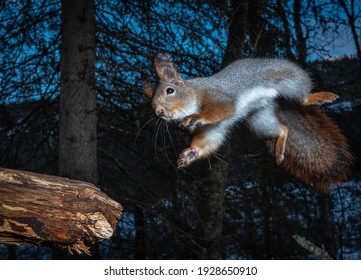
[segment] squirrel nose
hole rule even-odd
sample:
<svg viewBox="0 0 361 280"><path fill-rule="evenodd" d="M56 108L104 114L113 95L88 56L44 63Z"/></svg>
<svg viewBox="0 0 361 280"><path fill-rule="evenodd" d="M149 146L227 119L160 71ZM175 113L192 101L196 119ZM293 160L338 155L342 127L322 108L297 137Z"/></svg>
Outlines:
<svg viewBox="0 0 361 280"><path fill-rule="evenodd" d="M156 110L156 114L159 118L160 117L164 116L164 112L163 109L160 109Z"/></svg>

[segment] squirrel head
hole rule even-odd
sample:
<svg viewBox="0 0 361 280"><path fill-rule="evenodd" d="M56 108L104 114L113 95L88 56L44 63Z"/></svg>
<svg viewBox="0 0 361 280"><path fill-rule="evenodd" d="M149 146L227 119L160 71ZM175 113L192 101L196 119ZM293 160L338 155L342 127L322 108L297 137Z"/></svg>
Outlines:
<svg viewBox="0 0 361 280"><path fill-rule="evenodd" d="M197 102L194 93L189 85L181 77L173 65L171 58L166 53L160 53L155 58L154 63L159 82L155 91L152 88L150 79L148 78L143 81L142 87L143 91L148 97L152 99L152 106L157 116L168 121L175 120L180 120L189 115L197 112Z"/></svg>

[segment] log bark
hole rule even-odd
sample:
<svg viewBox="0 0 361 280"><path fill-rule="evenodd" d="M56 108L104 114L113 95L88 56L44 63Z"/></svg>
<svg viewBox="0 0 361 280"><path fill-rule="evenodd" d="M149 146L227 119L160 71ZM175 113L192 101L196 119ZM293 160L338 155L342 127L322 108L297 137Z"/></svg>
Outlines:
<svg viewBox="0 0 361 280"><path fill-rule="evenodd" d="M294 235L292 236L298 244L309 252L313 254L322 260L332 260L334 259L330 257L327 251L318 247L314 244L313 243L298 235Z"/></svg>
<svg viewBox="0 0 361 280"><path fill-rule="evenodd" d="M88 245L111 237L122 212L122 206L102 192L92 184L75 180L23 171L0 168L0 244L29 244L66 247L71 253L89 253Z"/></svg>

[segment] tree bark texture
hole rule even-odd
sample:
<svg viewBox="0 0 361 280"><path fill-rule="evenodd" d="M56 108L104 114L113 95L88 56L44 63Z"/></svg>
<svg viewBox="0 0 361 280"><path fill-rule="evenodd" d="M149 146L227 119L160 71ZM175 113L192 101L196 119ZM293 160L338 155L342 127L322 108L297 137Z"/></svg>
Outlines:
<svg viewBox="0 0 361 280"><path fill-rule="evenodd" d="M66 0L62 0L62 18L61 33L62 39L60 52L61 56L60 70L61 74L60 115L59 142L59 175L62 176L94 183L97 181L97 157L96 150L97 146L96 135L96 92L95 88L96 84L95 71L95 49L96 43L94 5L93 0L84 0L80 1Z"/></svg>
<svg viewBox="0 0 361 280"><path fill-rule="evenodd" d="M83 253L89 253L87 244L91 244L111 237L117 222L122 212L122 206L103 193L92 184L75 180L23 171L0 168L0 244L28 244L57 246L67 248L70 252Z"/></svg>

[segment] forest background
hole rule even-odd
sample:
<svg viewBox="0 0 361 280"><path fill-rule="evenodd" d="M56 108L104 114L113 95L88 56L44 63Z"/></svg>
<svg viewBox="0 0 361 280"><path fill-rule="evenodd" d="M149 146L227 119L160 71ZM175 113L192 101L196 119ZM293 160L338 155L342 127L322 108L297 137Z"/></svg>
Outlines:
<svg viewBox="0 0 361 280"><path fill-rule="evenodd" d="M124 206L124 213L119 221L113 238L93 247L93 258L110 259L305 259L316 258L296 243L291 235L298 234L326 249L331 256L338 259L361 259L361 184L360 180L361 116L361 4L359 0L266 0L252 1L242 0L204 1L98 0L68 1L42 0L38 1L2 0L0 6L0 166L68 177L92 182ZM277 57L295 61L311 74L316 90L332 91L340 96L338 101L323 108L340 126L348 139L355 159L349 181L333 187L327 195L319 194L288 175L267 153L264 141L255 138L243 124L235 128L229 141L215 157L197 162L189 168L178 170L175 165L178 153L189 143L189 135L174 126L156 122L149 101L141 92L141 81L148 75L156 82L153 60L158 52L168 52L184 78L212 75L236 59L255 57ZM74 258L64 252L50 248L31 246L0 246L0 259L44 259Z"/></svg>

